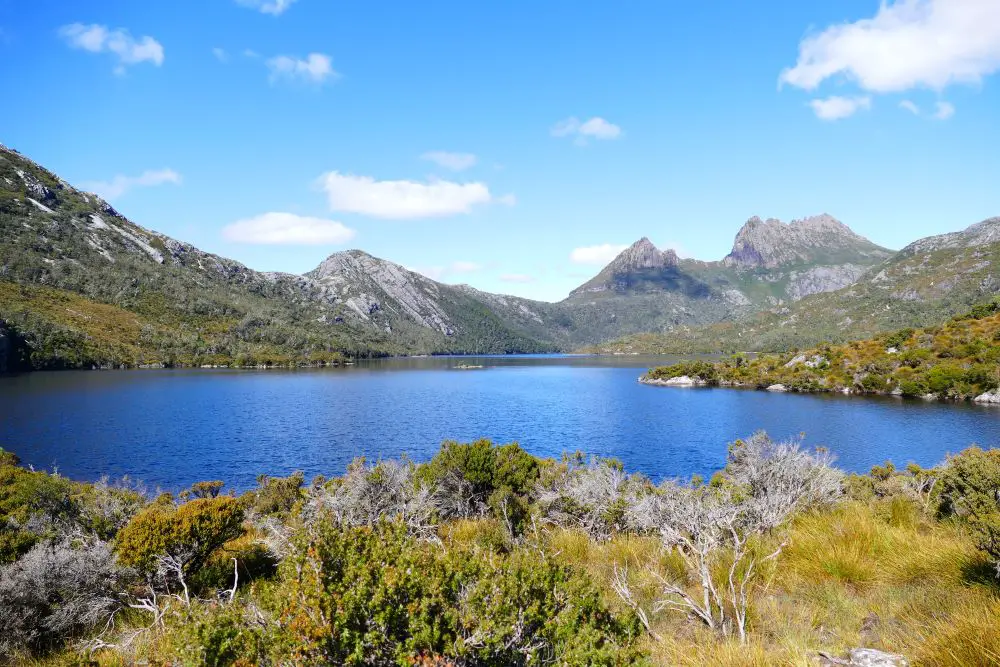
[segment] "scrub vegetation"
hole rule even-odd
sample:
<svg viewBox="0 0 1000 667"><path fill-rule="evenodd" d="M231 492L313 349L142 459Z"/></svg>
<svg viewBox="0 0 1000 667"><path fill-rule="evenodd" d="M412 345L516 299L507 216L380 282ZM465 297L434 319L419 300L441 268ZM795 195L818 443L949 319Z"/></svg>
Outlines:
<svg viewBox="0 0 1000 667"><path fill-rule="evenodd" d="M1000 450L969 449L930 469L882 465L863 475L847 475L835 467L829 453L757 434L731 444L725 467L709 479L655 481L626 471L619 461L569 453L560 460L538 459L514 444L446 442L430 462L356 460L340 478L259 477L257 487L237 496L217 481L202 482L178 494L150 494L136 484L83 483L22 467L13 453L0 454L0 652L10 663L186 664L509 665L562 664L797 665L862 646L904 654L916 665L986 665L1000 661L1000 601L996 567L1000 559Z"/></svg>
<svg viewBox="0 0 1000 667"><path fill-rule="evenodd" d="M941 326L920 329L906 328L867 340L840 345L825 344L806 350L756 356L736 355L720 362L687 362L651 369L646 378L655 381L687 376L698 383L713 386L730 386L762 389L779 385L790 391L889 394L916 397L930 396L954 400L969 400L1000 388L1000 301L992 301L953 318Z"/></svg>

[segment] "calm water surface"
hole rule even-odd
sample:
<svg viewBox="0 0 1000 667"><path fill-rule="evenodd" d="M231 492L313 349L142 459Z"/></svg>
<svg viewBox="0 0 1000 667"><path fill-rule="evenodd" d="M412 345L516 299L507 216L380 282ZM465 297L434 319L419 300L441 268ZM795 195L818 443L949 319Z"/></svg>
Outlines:
<svg viewBox="0 0 1000 667"><path fill-rule="evenodd" d="M0 446L16 452L27 463L80 479L127 475L170 490L204 479L222 479L242 490L253 485L256 474L339 474L354 456L391 457L405 453L418 460L430 458L444 439L517 441L534 454L554 457L569 449L619 457L629 469L658 478L709 473L722 465L728 442L762 428L780 439L805 433L807 444L830 446L843 468L860 472L887 459L931 465L972 443L1000 446L1000 409L903 400L784 394L742 390L653 388L635 382L642 370L665 360L633 357L527 356L385 360L339 369L282 371L186 370L36 373L0 378ZM480 370L458 370L460 364L484 365Z"/></svg>

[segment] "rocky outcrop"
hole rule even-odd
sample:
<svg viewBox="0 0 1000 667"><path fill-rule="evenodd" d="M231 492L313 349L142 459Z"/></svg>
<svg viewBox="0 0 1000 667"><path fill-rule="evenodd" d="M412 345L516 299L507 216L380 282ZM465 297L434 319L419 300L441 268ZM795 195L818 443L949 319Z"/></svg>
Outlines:
<svg viewBox="0 0 1000 667"><path fill-rule="evenodd" d="M788 278L788 284L786 291L788 298L795 301L810 295L815 294L834 291L855 283L870 267L856 264L847 263L834 266L819 266L799 271L790 271Z"/></svg>
<svg viewBox="0 0 1000 667"><path fill-rule="evenodd" d="M332 254L315 269L305 275L332 289L359 317L367 321L377 312L386 307L398 308L401 314L422 326L436 330L447 336L455 334L454 325L448 313L437 300L439 296L439 284L398 264L377 258L359 250L351 250Z"/></svg>
<svg viewBox="0 0 1000 667"><path fill-rule="evenodd" d="M879 261L890 256L891 252L870 242L830 215L822 214L785 224L776 219L761 220L758 216L752 217L737 233L732 250L723 260L724 265L743 269L766 268L776 268L784 265L805 264L820 261L830 262L838 255L849 253Z"/></svg>
<svg viewBox="0 0 1000 667"><path fill-rule="evenodd" d="M986 392L974 398L974 402L978 404L1000 406L1000 389L994 389L994 390Z"/></svg>
<svg viewBox="0 0 1000 667"><path fill-rule="evenodd" d="M970 248L1000 243L1000 217L993 217L972 225L961 231L924 238L910 244L900 251L900 255L909 255L933 252L942 249Z"/></svg>
<svg viewBox="0 0 1000 667"><path fill-rule="evenodd" d="M659 250L647 237L643 237L624 250L594 278L571 292L572 295L610 291L626 292L639 285L650 283L655 286L659 284L665 289L669 288L668 282L683 275L678 269L679 258L674 250L670 249L663 251Z"/></svg>
<svg viewBox="0 0 1000 667"><path fill-rule="evenodd" d="M838 666L849 667L909 667L909 661L901 655L868 648L855 648L850 651L845 659L832 656L822 651L818 657L818 664L822 667L834 667Z"/></svg>
<svg viewBox="0 0 1000 667"><path fill-rule="evenodd" d="M687 387L702 386L707 385L705 381L699 378L694 378L684 375L666 379L652 378L644 375L639 378L639 382L645 384L653 386L680 387Z"/></svg>

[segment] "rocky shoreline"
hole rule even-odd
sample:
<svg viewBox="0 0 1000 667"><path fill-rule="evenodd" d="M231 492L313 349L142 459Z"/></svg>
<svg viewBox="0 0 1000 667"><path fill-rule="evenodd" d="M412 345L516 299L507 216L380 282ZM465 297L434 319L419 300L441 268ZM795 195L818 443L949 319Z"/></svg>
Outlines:
<svg viewBox="0 0 1000 667"><path fill-rule="evenodd" d="M664 379L658 378L650 378L647 373L638 377L639 383L651 386L688 388L695 387L713 387L743 389L760 390L778 393L788 392L813 394L830 393L837 393L845 395L853 395L902 396L900 391L886 392L856 391L848 387L808 390L803 390L789 387L783 384L777 383L765 386L721 380L717 382L710 383L701 378L684 375ZM1000 388L983 393L971 399L974 404L1000 407ZM938 401L959 402L937 394L929 393L919 397L927 401Z"/></svg>

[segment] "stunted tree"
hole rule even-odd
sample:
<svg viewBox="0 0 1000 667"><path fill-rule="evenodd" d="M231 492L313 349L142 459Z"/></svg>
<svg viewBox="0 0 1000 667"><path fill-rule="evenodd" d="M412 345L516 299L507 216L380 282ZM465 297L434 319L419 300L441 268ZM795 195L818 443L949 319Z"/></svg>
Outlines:
<svg viewBox="0 0 1000 667"><path fill-rule="evenodd" d="M658 535L663 549L676 553L685 565L686 577L675 582L655 573L660 582L662 597L654 604L654 610L675 609L694 615L710 628L724 635L736 634L745 642L750 594L762 564L778 557L785 543L779 536L768 549L751 542L757 537L772 533L783 525L793 513L806 507L831 501L841 493L841 473L832 467L832 459L826 451L807 452L795 441L777 443L761 432L731 445L728 466L707 485L667 481L629 506L628 519L635 528ZM636 602L627 595L629 590L624 571L616 573L616 589L634 609Z"/></svg>

